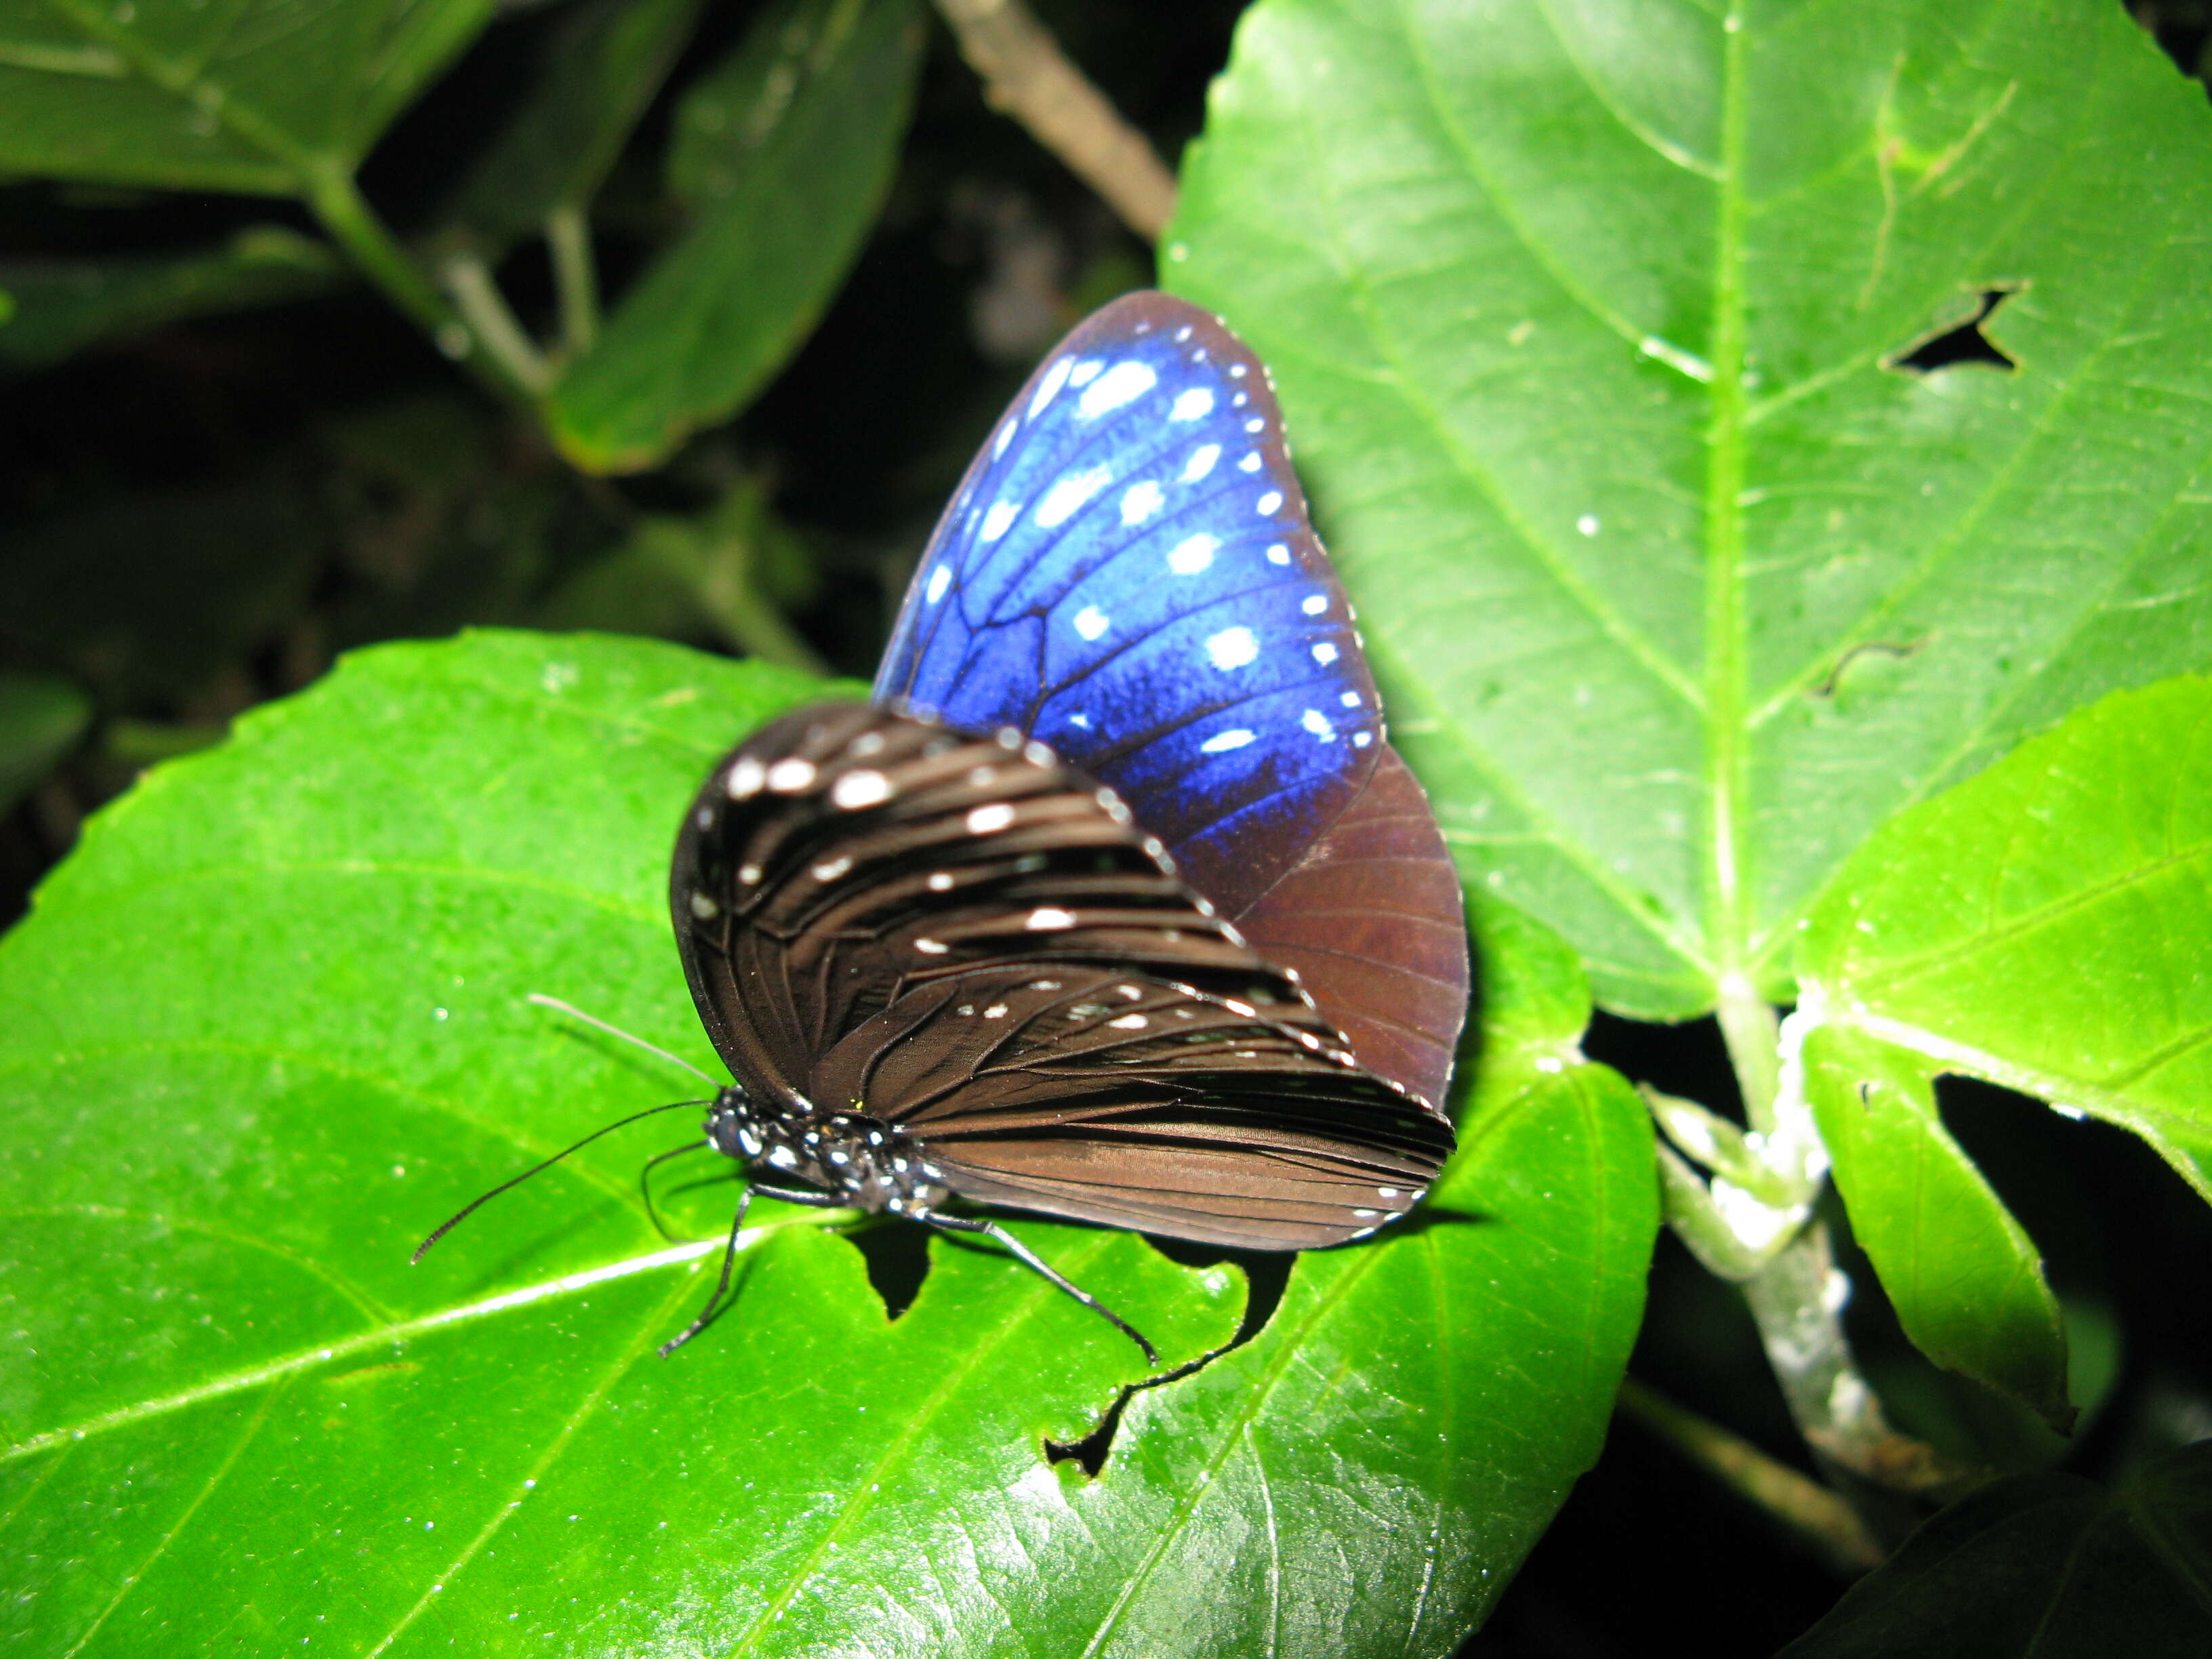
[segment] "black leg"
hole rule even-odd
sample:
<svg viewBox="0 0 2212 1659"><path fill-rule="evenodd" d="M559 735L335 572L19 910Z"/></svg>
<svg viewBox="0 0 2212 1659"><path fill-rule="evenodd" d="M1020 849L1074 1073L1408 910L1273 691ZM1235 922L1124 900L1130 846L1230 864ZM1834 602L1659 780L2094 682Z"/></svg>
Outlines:
<svg viewBox="0 0 2212 1659"><path fill-rule="evenodd" d="M986 1235L998 1241L1018 1259L1055 1287L1081 1304L1094 1310L1134 1341L1152 1364L1158 1364L1158 1354L1147 1339L1101 1302L1063 1277L1013 1235L993 1220L928 1213L919 1218L929 1225L945 1231Z"/></svg>
<svg viewBox="0 0 2212 1659"><path fill-rule="evenodd" d="M736 1243L750 1200L751 1190L748 1186L742 1193L729 1231L717 1286L699 1316L678 1335L659 1346L659 1356L665 1358L702 1331L713 1318L730 1281Z"/></svg>
<svg viewBox="0 0 2212 1659"><path fill-rule="evenodd" d="M750 1182L743 1190L728 1235L717 1285L702 1313L677 1336L662 1345L657 1352L664 1359L697 1334L712 1321L728 1287L732 1273L736 1243L752 1197L757 1194L782 1200L819 1207L840 1207L847 1201L839 1196L806 1189L779 1188Z"/></svg>

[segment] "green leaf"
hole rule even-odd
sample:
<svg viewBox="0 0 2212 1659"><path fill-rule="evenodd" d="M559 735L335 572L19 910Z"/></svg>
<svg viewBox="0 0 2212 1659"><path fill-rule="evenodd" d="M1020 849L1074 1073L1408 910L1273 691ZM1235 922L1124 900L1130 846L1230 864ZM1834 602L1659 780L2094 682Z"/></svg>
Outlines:
<svg viewBox="0 0 2212 1659"><path fill-rule="evenodd" d="M1502 910L1477 916L1492 1007L1460 1158L1416 1218L1356 1248L1300 1257L1257 1336L1191 1377L1132 1397L1098 1477L1045 1460L1043 1440L1082 1436L1141 1368L1129 1343L1003 1257L934 1239L919 1297L888 1323L859 1253L816 1212L764 1205L727 1316L666 1364L650 1352L704 1298L732 1192L715 1170L663 1171L665 1212L699 1244L665 1245L639 1210L636 1166L680 1131L610 1136L488 1207L410 1270L408 1250L459 1203L589 1128L698 1085L646 1054L522 1003L550 991L712 1067L667 933L665 864L676 817L724 746L822 683L640 641L484 634L362 653L300 698L249 714L222 747L161 768L100 816L0 951L0 1500L17 1563L0 1630L39 1650L422 1652L979 1652L1449 1654L1498 1591L1599 1444L1638 1315L1656 1216L1648 1119L1622 1080L1574 1050L1586 1010L1562 951ZM1039 1251L1185 1358L1229 1338L1243 1298L1236 1270L1178 1267L1135 1237L1032 1220L1014 1223Z"/></svg>
<svg viewBox="0 0 2212 1659"><path fill-rule="evenodd" d="M278 194L304 192L322 179L350 172L391 121L491 18L492 0L238 0L220 7L185 0L0 0L0 169L19 173L168 187Z"/></svg>
<svg viewBox="0 0 2212 1659"><path fill-rule="evenodd" d="M1560 930L1589 965L1604 1005L1668 1020L1704 1012L1729 975L1785 1000L1796 921L1877 824L2095 696L2205 664L2212 591L2203 579L2212 357L2185 344L2212 331L2212 110L2120 8L1887 0L1850 6L1686 5L1646 0L1509 0L1479 7L1377 7L1349 0L1264 0L1248 13L1192 154L1162 270L1174 288L1225 314L1277 374L1301 469L1359 608L1401 744L1426 783L1468 875ZM2018 366L1891 367L1899 353L1975 313L1985 289L2010 292L1982 329Z"/></svg>
<svg viewBox="0 0 2212 1659"><path fill-rule="evenodd" d="M327 246L279 227L264 226L240 232L221 248L181 255L110 260L85 260L33 265L0 262L0 279L15 300L14 315L0 318L0 362L28 368L60 361L93 343L139 334L181 319L254 308L329 292L350 279L347 269Z"/></svg>
<svg viewBox="0 0 2212 1659"><path fill-rule="evenodd" d="M495 143L474 164L443 215L495 250L541 231L554 209L589 201L666 76L696 23L703 0L591 0L573 9L547 36L539 80Z"/></svg>
<svg viewBox="0 0 2212 1659"><path fill-rule="evenodd" d="M1852 1223L1916 1343L1940 1362L2063 1413L2063 1352L2033 1245L1941 1125L1930 1086L1940 1073L1976 1075L2139 1133L2212 1200L2212 986L2203 943L2212 933L2212 679L2185 678L2105 698L1968 781L1887 824L1847 865L1809 921L1797 956L1802 1000L1789 1029L1802 1047L1802 1080L1832 1154Z"/></svg>
<svg viewBox="0 0 2212 1659"><path fill-rule="evenodd" d="M1889 1560L1854 1587L1814 1629L1782 1650L1783 1659L2194 1659L2212 1642L2212 1443L2198 1443L2133 1470L2112 1493L2071 1474L2021 1475L1998 1482L1943 1510L1914 1534Z"/></svg>
<svg viewBox="0 0 2212 1659"><path fill-rule="evenodd" d="M0 815L9 811L21 797L43 781L52 765L73 745L92 720L91 702L76 687L63 680L0 672Z"/></svg>
<svg viewBox="0 0 2212 1659"><path fill-rule="evenodd" d="M789 0L757 20L738 51L686 92L672 153L671 185L692 207L691 224L622 300L599 342L556 386L547 415L563 452L588 471L619 472L655 465L695 430L732 416L750 400L805 339L857 255L890 183L911 109L923 34L913 0Z"/></svg>

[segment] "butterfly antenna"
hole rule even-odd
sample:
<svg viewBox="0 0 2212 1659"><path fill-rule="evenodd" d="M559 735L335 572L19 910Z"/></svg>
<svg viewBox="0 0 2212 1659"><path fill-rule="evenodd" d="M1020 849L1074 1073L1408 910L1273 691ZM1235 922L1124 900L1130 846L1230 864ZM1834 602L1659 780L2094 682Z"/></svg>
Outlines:
<svg viewBox="0 0 2212 1659"><path fill-rule="evenodd" d="M672 1103L636 1113L605 1126L477 1197L433 1231L410 1255L410 1264L418 1263L428 1250L461 1221L487 1202L525 1182L607 1133L641 1120L669 1110L711 1105L711 1101L691 1100Z"/></svg>
<svg viewBox="0 0 2212 1659"><path fill-rule="evenodd" d="M712 1142L703 1139L691 1142L654 1156L646 1161L640 1171L639 1182L641 1194L650 1221L664 1239L672 1243L677 1242L661 1220L652 1196L649 1182L651 1170L659 1164L678 1156L711 1148Z"/></svg>
<svg viewBox="0 0 2212 1659"><path fill-rule="evenodd" d="M526 1000L532 1004L560 1011L593 1027L630 1043L692 1073L714 1086L720 1087L720 1082L710 1074L672 1053L561 1000L544 994L530 993Z"/></svg>

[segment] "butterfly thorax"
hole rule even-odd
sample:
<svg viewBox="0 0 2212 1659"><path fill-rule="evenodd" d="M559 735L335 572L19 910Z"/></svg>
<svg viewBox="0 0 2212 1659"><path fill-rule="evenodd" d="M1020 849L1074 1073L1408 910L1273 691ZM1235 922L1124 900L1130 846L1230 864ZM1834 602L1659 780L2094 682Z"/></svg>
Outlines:
<svg viewBox="0 0 2212 1659"><path fill-rule="evenodd" d="M708 1145L765 1177L769 1182L793 1179L836 1194L854 1208L902 1214L930 1212L949 1197L949 1190L914 1141L899 1127L863 1112L819 1113L763 1105L740 1087L721 1090L705 1123Z"/></svg>

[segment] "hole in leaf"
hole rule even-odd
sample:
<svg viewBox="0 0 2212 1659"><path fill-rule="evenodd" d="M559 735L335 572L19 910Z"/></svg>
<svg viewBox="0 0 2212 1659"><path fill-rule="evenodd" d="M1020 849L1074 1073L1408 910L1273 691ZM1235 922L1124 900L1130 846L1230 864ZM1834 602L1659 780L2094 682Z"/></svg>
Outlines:
<svg viewBox="0 0 2212 1659"><path fill-rule="evenodd" d="M1285 1293L1294 1256L1292 1253L1234 1251L1154 1237L1150 1242L1164 1255L1187 1267L1200 1267L1226 1262L1241 1268L1248 1282L1247 1304L1238 1328L1229 1341L1162 1374L1122 1388L1089 1433L1067 1443L1046 1438L1043 1449L1049 1464L1076 1462L1088 1477L1096 1479L1103 1471L1125 1410L1135 1395L1190 1376L1255 1338L1271 1320Z"/></svg>
<svg viewBox="0 0 2212 1659"><path fill-rule="evenodd" d="M1961 364L1980 364L2008 373L2017 368L2017 362L1990 340L1984 327L1999 307L2019 289L2015 287L1993 287L1982 291L1977 313L1963 323L1927 337L1883 362L1887 368L1923 374Z"/></svg>
<svg viewBox="0 0 2212 1659"><path fill-rule="evenodd" d="M929 1271L928 1230L903 1221L888 1220L845 1231L842 1236L861 1254L871 1285L883 1301L887 1320L895 1322L903 1316L917 1297Z"/></svg>

